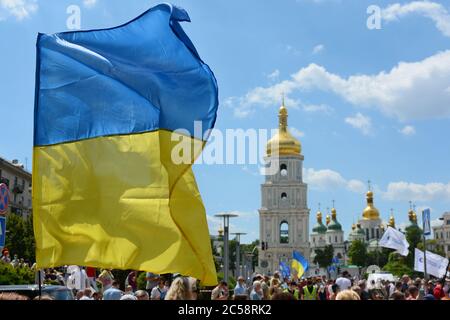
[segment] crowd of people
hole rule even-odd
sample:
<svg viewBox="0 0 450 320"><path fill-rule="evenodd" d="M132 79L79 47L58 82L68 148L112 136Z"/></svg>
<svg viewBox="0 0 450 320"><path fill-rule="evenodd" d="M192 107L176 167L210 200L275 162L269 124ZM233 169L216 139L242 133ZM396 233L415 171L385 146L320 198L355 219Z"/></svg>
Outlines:
<svg viewBox="0 0 450 320"><path fill-rule="evenodd" d="M211 300L359 300L450 300L450 281L441 279L427 280L419 278L413 279L406 275L397 281L378 280L369 282L352 277L345 270L336 280L328 279L324 276L297 279L283 278L279 272L275 272L273 276L255 274L251 281L247 281L243 277L239 277L235 287L230 289L226 281L222 281L211 291L203 290L210 293ZM0 262L10 264L15 268L29 268L36 271L35 284L46 284L50 283L65 286L73 291L76 300L195 300L199 298L199 285L196 279L179 275L159 275L148 272L145 275L145 290L139 290L137 278L139 273L131 270L122 284L114 277L112 270L106 269L99 270L95 268L75 266L67 266L42 270L38 273L34 263L31 267L26 261L15 256L11 259L8 251L3 250ZM5 299L7 294L0 294L1 298ZM48 300L52 297L43 297ZM9 294L9 299L14 298Z"/></svg>
<svg viewBox="0 0 450 320"><path fill-rule="evenodd" d="M450 281L441 279L427 281L421 278L411 279L408 275L404 275L400 280L395 282L383 280L367 282L367 280L356 280L346 270L335 280L324 277L311 277L303 279L294 280L287 278L282 278L278 271L271 277L258 274L253 277L251 285L247 285L243 276L239 278L234 290L229 290L227 283L223 281L213 290L211 296L211 300L226 300L230 299L239 300L450 300Z"/></svg>

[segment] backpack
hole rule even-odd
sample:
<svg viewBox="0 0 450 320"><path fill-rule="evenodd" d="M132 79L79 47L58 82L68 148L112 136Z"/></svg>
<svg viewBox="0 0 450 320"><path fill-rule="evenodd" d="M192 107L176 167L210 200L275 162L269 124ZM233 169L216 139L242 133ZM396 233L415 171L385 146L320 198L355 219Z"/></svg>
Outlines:
<svg viewBox="0 0 450 320"><path fill-rule="evenodd" d="M164 300L167 293L167 291L161 291L160 288L157 288L157 289L160 294L160 300Z"/></svg>

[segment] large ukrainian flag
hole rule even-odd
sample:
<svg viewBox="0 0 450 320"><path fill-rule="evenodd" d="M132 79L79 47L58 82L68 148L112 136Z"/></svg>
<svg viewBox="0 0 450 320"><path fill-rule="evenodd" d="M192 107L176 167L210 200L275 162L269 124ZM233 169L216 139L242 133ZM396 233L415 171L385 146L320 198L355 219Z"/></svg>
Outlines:
<svg viewBox="0 0 450 320"><path fill-rule="evenodd" d="M151 9L129 23L110 29L61 33L50 35L39 34L37 44L37 71L33 168L33 203L37 266L41 268L72 264L108 268L142 270L157 273L180 273L198 278L206 285L215 285L217 280L211 249L205 211L191 167L202 149L207 130L214 126L218 104L218 89L213 73L201 59L193 45L180 26L179 21L190 21L187 13L182 9L163 3ZM188 163L178 164L172 160L172 152L180 139L192 146L192 152L188 152ZM194 121L200 121L203 129L194 131ZM173 134L179 128L184 129L184 134Z"/></svg>

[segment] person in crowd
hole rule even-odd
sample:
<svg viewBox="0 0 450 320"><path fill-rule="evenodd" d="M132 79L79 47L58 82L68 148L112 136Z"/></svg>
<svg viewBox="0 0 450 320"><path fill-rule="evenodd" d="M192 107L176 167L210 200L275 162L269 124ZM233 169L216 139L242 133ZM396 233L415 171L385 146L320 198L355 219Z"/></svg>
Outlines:
<svg viewBox="0 0 450 320"><path fill-rule="evenodd" d="M333 284L332 284L331 288L331 292L332 292L329 298L329 300L336 300L336 297L340 290L339 291L339 286L335 283Z"/></svg>
<svg viewBox="0 0 450 320"><path fill-rule="evenodd" d="M414 285L410 285L408 288L408 298L407 296L406 300L419 300L419 289Z"/></svg>
<svg viewBox="0 0 450 320"><path fill-rule="evenodd" d="M424 300L436 300L433 294L426 294L423 299Z"/></svg>
<svg viewBox="0 0 450 320"><path fill-rule="evenodd" d="M284 291L282 292L278 292L274 294L271 298L271 300L299 300L295 298L293 294L289 292Z"/></svg>
<svg viewBox="0 0 450 320"><path fill-rule="evenodd" d="M83 293L83 294L80 298L79 300L95 300L92 297L92 293L91 289L87 288L84 290L82 291L78 291Z"/></svg>
<svg viewBox="0 0 450 320"><path fill-rule="evenodd" d="M245 280L244 277L240 276L239 277L237 283L234 289L234 296L239 295L247 295L247 289L245 284Z"/></svg>
<svg viewBox="0 0 450 320"><path fill-rule="evenodd" d="M92 295L93 300L103 300L103 297L101 293L99 292L94 292Z"/></svg>
<svg viewBox="0 0 450 320"><path fill-rule="evenodd" d="M165 300L197 300L197 282L195 278L189 277L182 277L180 276L175 278L170 287L165 297Z"/></svg>
<svg viewBox="0 0 450 320"><path fill-rule="evenodd" d="M9 250L7 248L3 248L2 253L0 260L5 263L11 263L11 260Z"/></svg>
<svg viewBox="0 0 450 320"><path fill-rule="evenodd" d="M360 300L360 297L358 293L352 290L342 290L344 291L340 291L336 296L336 300ZM355 287L358 288L360 287Z"/></svg>
<svg viewBox="0 0 450 320"><path fill-rule="evenodd" d="M342 291L350 289L351 285L350 275L349 275L348 271L343 271L340 277L336 279L335 283L339 286L339 290Z"/></svg>
<svg viewBox="0 0 450 320"><path fill-rule="evenodd" d="M293 296L295 300L299 300L301 295L298 289L297 283L294 281L290 281L289 283L289 287L282 292L286 293L290 293ZM272 295L272 300L274 300L273 297ZM275 300L277 300L276 298ZM279 298L278 300L280 300Z"/></svg>
<svg viewBox="0 0 450 320"><path fill-rule="evenodd" d="M253 300L263 300L264 296L263 294L261 282L257 280L253 282L253 288L250 294L250 299Z"/></svg>
<svg viewBox="0 0 450 320"><path fill-rule="evenodd" d="M433 294L436 300L441 300L445 295L443 288L444 287L444 283L441 278L440 280L437 280L436 284L433 290Z"/></svg>
<svg viewBox="0 0 450 320"><path fill-rule="evenodd" d="M160 276L160 275L149 272L147 272L146 275L146 289L149 295L151 295L151 290L152 292L153 288L157 286L159 282Z"/></svg>
<svg viewBox="0 0 450 320"><path fill-rule="evenodd" d="M114 282L114 277L112 273L112 270L104 269L103 269L100 274L98 278L98 279L102 285L103 291L104 292L112 287L112 283Z"/></svg>
<svg viewBox="0 0 450 320"><path fill-rule="evenodd" d="M135 296L131 286L127 286L129 287L129 291L128 289L120 298L120 300L133 300L131 301L137 300L137 297Z"/></svg>
<svg viewBox="0 0 450 320"><path fill-rule="evenodd" d="M119 282L115 280L112 283L111 287L103 292L103 300L120 300L121 296L122 298L123 293L119 288Z"/></svg>
<svg viewBox="0 0 450 320"><path fill-rule="evenodd" d="M140 290L136 291L135 295L138 301L139 300L150 300L149 296L147 292L148 291L143 290Z"/></svg>
<svg viewBox="0 0 450 320"><path fill-rule="evenodd" d="M271 282L271 285L269 289L269 297L271 297L276 293L281 292L283 291L281 287L280 286L279 280L277 278L273 278Z"/></svg>
<svg viewBox="0 0 450 320"><path fill-rule="evenodd" d="M409 276L405 274L405 275L402 276L401 281L402 285L401 290L402 293L405 293L408 289L410 281L411 280Z"/></svg>
<svg viewBox="0 0 450 320"><path fill-rule="evenodd" d="M265 300L269 300L270 298L270 277L267 276L263 277L262 275L258 275L256 280L260 281L263 294L263 299Z"/></svg>
<svg viewBox="0 0 450 320"><path fill-rule="evenodd" d="M152 289L150 297L151 300L164 300L168 290L165 286L165 282L164 279L160 279L158 285Z"/></svg>
<svg viewBox="0 0 450 320"><path fill-rule="evenodd" d="M21 295L16 293L0 293L0 301L13 301L18 300L22 301L24 300L28 300L30 299L26 296Z"/></svg>
<svg viewBox="0 0 450 320"><path fill-rule="evenodd" d="M211 300L228 300L228 286L226 281L223 280L219 282L219 283L212 291L211 296Z"/></svg>
<svg viewBox="0 0 450 320"><path fill-rule="evenodd" d="M96 291L98 291L98 287L96 281L96 268L90 267L86 267L86 274L88 278L89 286L93 288Z"/></svg>
<svg viewBox="0 0 450 320"><path fill-rule="evenodd" d="M125 283L125 287L130 286L131 286L132 290L132 292L135 292L137 289L137 275L136 271L131 271L127 276Z"/></svg>
<svg viewBox="0 0 450 320"><path fill-rule="evenodd" d="M390 300L405 300L405 294L403 292L399 291L395 291L389 299Z"/></svg>
<svg viewBox="0 0 450 320"><path fill-rule="evenodd" d="M370 298L370 296L366 287L366 281L364 280L360 280L358 283L358 285L360 289L360 299L363 300L369 300Z"/></svg>

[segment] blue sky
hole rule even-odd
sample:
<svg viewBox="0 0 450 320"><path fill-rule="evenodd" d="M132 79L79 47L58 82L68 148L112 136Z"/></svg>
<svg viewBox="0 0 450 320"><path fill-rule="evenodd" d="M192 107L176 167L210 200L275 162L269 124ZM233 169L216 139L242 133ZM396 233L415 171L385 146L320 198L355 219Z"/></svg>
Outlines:
<svg viewBox="0 0 450 320"><path fill-rule="evenodd" d="M335 200L339 219L348 235L353 219L359 219L365 206L366 180L374 181L375 204L386 221L392 207L398 224L406 222L410 199L420 208L431 207L433 220L450 208L450 141L450 29L450 4L446 1L300 0L237 1L233 0L180 0L172 2L187 10L193 22L182 24L204 60L214 71L219 84L221 104L216 128L221 129L276 129L281 92L285 92L287 105L290 113L289 124L300 138L303 147L305 178L309 184L308 205L311 209L311 228L314 223L318 202L322 203L323 212ZM154 5L156 1L84 0L0 0L0 103L3 137L0 143L0 155L8 159L17 159L31 167L35 55L35 41L38 32L51 33L66 31L67 7L72 4L81 6L81 29L109 27L124 23ZM200 190L209 216L210 232L216 235L220 222L212 217L215 213L232 211L239 212L242 216L232 221L232 232L241 231L249 233L242 240L248 242L258 237L258 210L260 206L260 185L264 180L255 165L195 165L195 171ZM366 8L374 3L382 9L381 29L368 30Z"/></svg>

